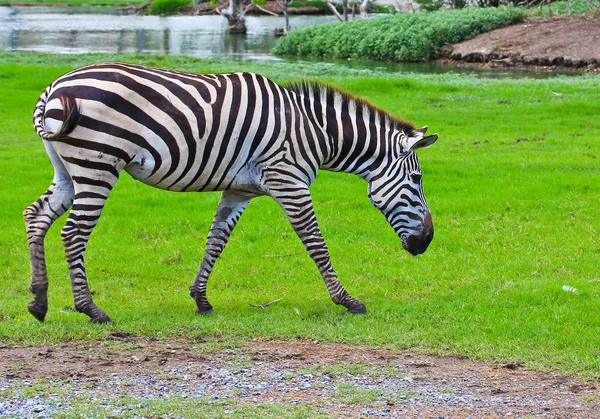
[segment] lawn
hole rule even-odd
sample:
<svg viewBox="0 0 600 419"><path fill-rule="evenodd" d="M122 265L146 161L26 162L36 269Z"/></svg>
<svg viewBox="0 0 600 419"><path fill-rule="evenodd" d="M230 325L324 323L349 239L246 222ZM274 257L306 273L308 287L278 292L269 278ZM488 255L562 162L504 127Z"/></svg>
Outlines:
<svg viewBox="0 0 600 419"><path fill-rule="evenodd" d="M188 289L200 260L219 193L180 194L151 189L124 174L113 191L86 253L87 270L96 303L114 319L112 325L89 325L86 316L75 312L59 231L66 218L61 218L49 232L46 242L50 288L50 309L45 323L40 323L27 313L29 262L21 211L48 188L53 170L42 145L32 128L31 115L38 95L54 78L77 65L114 58L106 55L66 56L1 53L0 58L0 90L4 99L0 112L0 287L0 339L9 345L49 344L68 340L101 339L114 332L160 337L175 336L192 340L207 337L233 341L252 338L305 339L362 344L446 354L454 353L489 361L520 362L532 368L600 378L600 78L592 76L538 80L488 80L456 75L393 75L331 66L273 63L224 63L179 57L118 57L125 60L195 71L255 70L278 81L303 77L323 79L366 98L393 113L440 134L437 144L420 152L425 189L437 233L427 252L415 258L406 252L382 215L367 201L365 181L350 175L321 172L312 189L317 215L341 281L352 294L366 304L370 312L363 316L348 315L331 301L318 272L276 204L266 196L253 201L239 223L228 246L213 271L208 291L216 314L196 317ZM266 310L250 306L282 298Z"/></svg>
<svg viewBox="0 0 600 419"><path fill-rule="evenodd" d="M0 5L5 5L16 4L23 5L25 4L35 6L55 5L66 6L113 6L124 7L133 4L142 4L147 2L147 0L0 0Z"/></svg>

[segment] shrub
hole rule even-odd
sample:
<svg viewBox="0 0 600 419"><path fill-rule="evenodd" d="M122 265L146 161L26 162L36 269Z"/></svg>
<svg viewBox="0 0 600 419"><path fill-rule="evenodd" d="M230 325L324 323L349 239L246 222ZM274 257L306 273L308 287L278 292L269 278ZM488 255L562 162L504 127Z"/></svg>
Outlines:
<svg viewBox="0 0 600 419"><path fill-rule="evenodd" d="M191 5L191 0L154 0L149 8L149 13L153 15L172 15L177 13L183 8Z"/></svg>
<svg viewBox="0 0 600 419"><path fill-rule="evenodd" d="M370 19L316 26L304 28L293 31L279 41L272 52L277 55L292 55L343 58L353 58L396 61L424 61L437 57L445 45L471 38L481 33L503 26L521 21L526 16L522 8L508 7L506 8L468 8L457 10L413 14L403 13Z"/></svg>

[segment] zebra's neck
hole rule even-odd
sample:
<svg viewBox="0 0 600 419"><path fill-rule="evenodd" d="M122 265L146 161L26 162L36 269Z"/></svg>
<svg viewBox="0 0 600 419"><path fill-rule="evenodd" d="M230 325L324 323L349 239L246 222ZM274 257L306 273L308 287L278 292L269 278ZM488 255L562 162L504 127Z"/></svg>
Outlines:
<svg viewBox="0 0 600 419"><path fill-rule="evenodd" d="M386 164L391 154L397 152L393 133L399 123L386 112L365 101L325 84L321 84L314 82L304 82L287 86L296 92L304 102L305 110L313 121L323 132L326 136L326 147L322 152L320 168L331 171L351 173L368 180Z"/></svg>

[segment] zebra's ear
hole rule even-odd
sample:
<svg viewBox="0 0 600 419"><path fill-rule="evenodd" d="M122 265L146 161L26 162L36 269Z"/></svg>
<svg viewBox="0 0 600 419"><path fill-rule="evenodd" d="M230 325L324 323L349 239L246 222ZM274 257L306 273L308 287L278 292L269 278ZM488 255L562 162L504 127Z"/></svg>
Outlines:
<svg viewBox="0 0 600 419"><path fill-rule="evenodd" d="M430 146L437 141L438 137L437 133L426 137L424 137L416 141L410 148L412 150L429 147Z"/></svg>
<svg viewBox="0 0 600 419"><path fill-rule="evenodd" d="M406 139L406 143L404 144L404 148L406 152L428 147L434 143L438 139L438 135L436 134L431 135L424 137L421 134L414 137L410 137Z"/></svg>

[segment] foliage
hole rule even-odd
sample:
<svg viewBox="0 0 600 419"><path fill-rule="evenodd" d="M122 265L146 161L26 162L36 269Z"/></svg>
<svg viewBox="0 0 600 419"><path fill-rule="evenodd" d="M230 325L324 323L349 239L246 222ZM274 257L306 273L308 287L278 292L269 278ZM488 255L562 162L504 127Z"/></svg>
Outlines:
<svg viewBox="0 0 600 419"><path fill-rule="evenodd" d="M40 324L27 313L29 261L21 211L43 193L52 181L52 165L31 126L31 114L39 94L52 80L75 65L115 59L114 55L56 56L40 54L2 53L0 57L0 87L5 105L0 108L0 249L0 340L5 344L46 344L69 340L105 339L112 333L185 339L294 339L298 338L457 354L500 362L520 362L531 368L552 369L600 378L599 335L600 313L600 157L599 76L530 80L486 80L468 76L387 74L300 64L215 62L184 57L122 56L118 59L194 71L258 70L278 81L301 76L325 80L366 98L378 106L441 135L436 145L420 152L424 186L437 231L428 252L415 258L402 249L398 237L366 197L366 184L359 177L322 171L311 190L320 224L342 283L370 309L366 316L351 316L331 302L318 272L278 206L266 196L251 202L211 276L208 293L217 313L207 317L194 315L194 303L188 294L219 197L216 193L188 194L155 190L123 174L112 192L86 252L87 271L96 302L110 314L115 323L100 326L87 323L87 317L73 311L73 302L60 234L64 216L49 231L46 241L50 286L47 322ZM249 306L284 298L264 311ZM564 285L578 289L576 293L563 290Z"/></svg>
<svg viewBox="0 0 600 419"><path fill-rule="evenodd" d="M524 14L523 9L510 7L490 9L468 8L450 11L412 14L404 13L364 20L307 27L293 31L279 41L273 50L274 55L288 55L367 59L397 61L425 61L436 57L445 45L474 37L477 34L523 20Z"/></svg>
<svg viewBox="0 0 600 419"><path fill-rule="evenodd" d="M149 8L149 13L153 15L173 15L178 13L183 8L191 5L191 0L154 0Z"/></svg>
<svg viewBox="0 0 600 419"><path fill-rule="evenodd" d="M582 14L587 13L593 10L600 10L600 1L584 0L575 0L571 2L567 1L557 1L551 3L551 7L552 15ZM533 16L549 16L550 14L548 6L546 2L541 2L539 6L533 7L529 10L529 14Z"/></svg>

